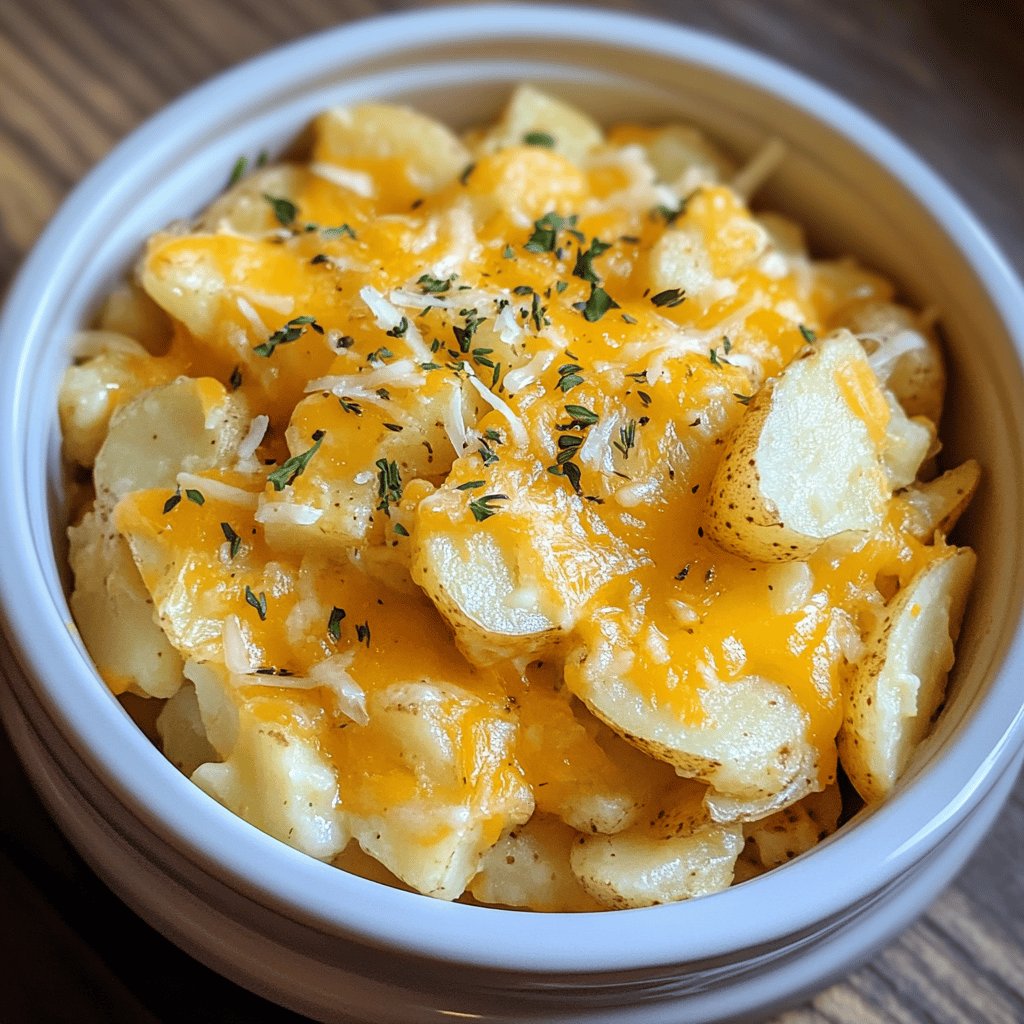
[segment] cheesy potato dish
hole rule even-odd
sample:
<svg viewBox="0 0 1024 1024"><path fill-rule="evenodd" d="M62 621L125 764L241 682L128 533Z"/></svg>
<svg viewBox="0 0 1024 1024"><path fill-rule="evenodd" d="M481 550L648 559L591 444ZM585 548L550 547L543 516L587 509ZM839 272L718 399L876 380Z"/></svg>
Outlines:
<svg viewBox="0 0 1024 1024"><path fill-rule="evenodd" d="M749 209L748 196L781 155L772 143L742 170L688 125L600 127L581 111L527 86L517 89L497 123L463 136L406 107L366 104L322 113L301 161L239 161L227 191L199 216L151 237L132 278L110 296L67 372L59 401L67 457L80 487L69 535L75 621L104 681L135 710L149 697L164 754L209 795L272 837L347 870L443 899L556 911L635 907L709 894L783 863L835 831L842 816L841 774L867 804L886 798L940 709L975 557L945 539L978 484L973 460L940 473L936 459L946 371L929 315L896 303L892 284L851 260L812 260L796 223Z"/></svg>

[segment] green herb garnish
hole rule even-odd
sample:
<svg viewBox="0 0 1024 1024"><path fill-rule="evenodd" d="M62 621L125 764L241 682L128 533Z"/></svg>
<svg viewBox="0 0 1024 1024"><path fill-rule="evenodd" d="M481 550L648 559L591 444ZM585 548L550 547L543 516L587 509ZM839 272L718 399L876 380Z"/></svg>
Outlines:
<svg viewBox="0 0 1024 1024"><path fill-rule="evenodd" d="M291 485L296 478L304 472L312 458L318 450L325 435L325 430L316 430L312 436L313 444L307 451L291 457L284 462L279 468L268 475L268 480L278 492Z"/></svg>
<svg viewBox="0 0 1024 1024"><path fill-rule="evenodd" d="M480 522L484 521L497 513L499 509L492 507L494 502L502 500L508 500L508 496L504 494L490 494L474 500L469 503L469 507L476 521Z"/></svg>
<svg viewBox="0 0 1024 1024"><path fill-rule="evenodd" d="M325 334L324 329L313 316L303 315L289 320L286 324L269 336L267 341L253 348L254 353L263 357L271 357L278 346L294 342L299 338L309 329L321 335Z"/></svg>
<svg viewBox="0 0 1024 1024"><path fill-rule="evenodd" d="M261 621L265 621L267 614L267 600L264 592L260 592L258 598L248 584L245 589L245 599L257 612Z"/></svg>

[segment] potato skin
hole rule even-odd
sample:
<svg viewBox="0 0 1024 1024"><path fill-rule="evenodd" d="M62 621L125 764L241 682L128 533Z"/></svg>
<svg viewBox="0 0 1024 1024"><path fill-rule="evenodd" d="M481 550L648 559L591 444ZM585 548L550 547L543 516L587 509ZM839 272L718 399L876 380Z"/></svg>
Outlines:
<svg viewBox="0 0 1024 1024"><path fill-rule="evenodd" d="M782 561L806 558L831 537L847 531L868 532L880 526L892 489L884 459L903 431L909 430L917 442L908 446L924 457L927 441L921 447L921 429L908 421L881 388L859 342L845 330L807 348L775 378L766 382L751 401L729 441L714 475L705 511L705 525L712 538L729 552L757 561Z"/></svg>
<svg viewBox="0 0 1024 1024"><path fill-rule="evenodd" d="M853 669L847 681L844 719L838 740L841 763L860 795L869 803L880 801L891 792L929 729L944 699L946 680L954 659L954 645L958 636L976 560L972 550L959 547L927 566L893 599L883 619L867 639L867 653Z"/></svg>

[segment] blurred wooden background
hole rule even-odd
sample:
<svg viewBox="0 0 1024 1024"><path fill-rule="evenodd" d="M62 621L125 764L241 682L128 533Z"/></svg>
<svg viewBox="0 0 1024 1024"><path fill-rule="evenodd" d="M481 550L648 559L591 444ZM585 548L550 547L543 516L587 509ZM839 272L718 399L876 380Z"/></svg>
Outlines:
<svg viewBox="0 0 1024 1024"><path fill-rule="evenodd" d="M434 5L390 0L8 0L0 5L0 293L60 199L90 166L133 127L178 94L228 66L287 39L369 14ZM953 0L855 0L845 3L807 0L610 0L588 6L634 10L713 31L771 54L835 88L895 130L960 192L1021 274L1024 269L1024 5L1012 0L967 5ZM0 1021L4 1024L143 1024L160 1021L277 1024L299 1020L213 975L148 929L98 883L51 824L0 733ZM997 829L951 888L913 929L842 983L774 1021L779 1024L1022 1024L1024 1017L1024 783L1020 782Z"/></svg>

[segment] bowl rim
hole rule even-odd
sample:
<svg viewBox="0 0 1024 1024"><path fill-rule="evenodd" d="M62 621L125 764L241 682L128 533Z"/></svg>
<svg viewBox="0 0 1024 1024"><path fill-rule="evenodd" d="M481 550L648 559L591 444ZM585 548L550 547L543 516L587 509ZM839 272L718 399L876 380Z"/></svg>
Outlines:
<svg viewBox="0 0 1024 1024"><path fill-rule="evenodd" d="M46 309L60 300L60 282L120 182L139 181L178 147L210 109L244 118L254 102L312 81L316 73L346 66L342 54L383 55L438 32L463 45L498 39L506 34L631 48L726 75L788 104L837 132L913 193L984 285L1020 356L1024 348L1024 290L992 241L954 193L893 134L851 104L806 76L739 44L678 24L627 13L533 4L481 4L385 14L326 29L256 56L189 91L133 131L73 189L36 243L12 284L0 328L0 350L18 370L0 377L0 449L18 484L18 495L0 505L0 534L8 547L0 599L0 621L37 702L114 796L200 867L282 914L380 947L489 969L590 973L677 964L774 943L843 910L916 862L938 834L954 829L1024 743L1024 708L1012 680L1024 666L1024 637L1018 629L982 700L933 763L878 810L793 863L708 899L614 913L548 915L445 903L377 885L328 866L264 835L200 792L162 757L109 695L94 692L97 675L82 655L66 610L55 606L40 574L47 540L32 519L32 495L23 493L26 457L23 434L32 365L21 339L41 338ZM60 698L57 676L81 686L89 715ZM146 771L124 773L124 763L142 765Z"/></svg>

